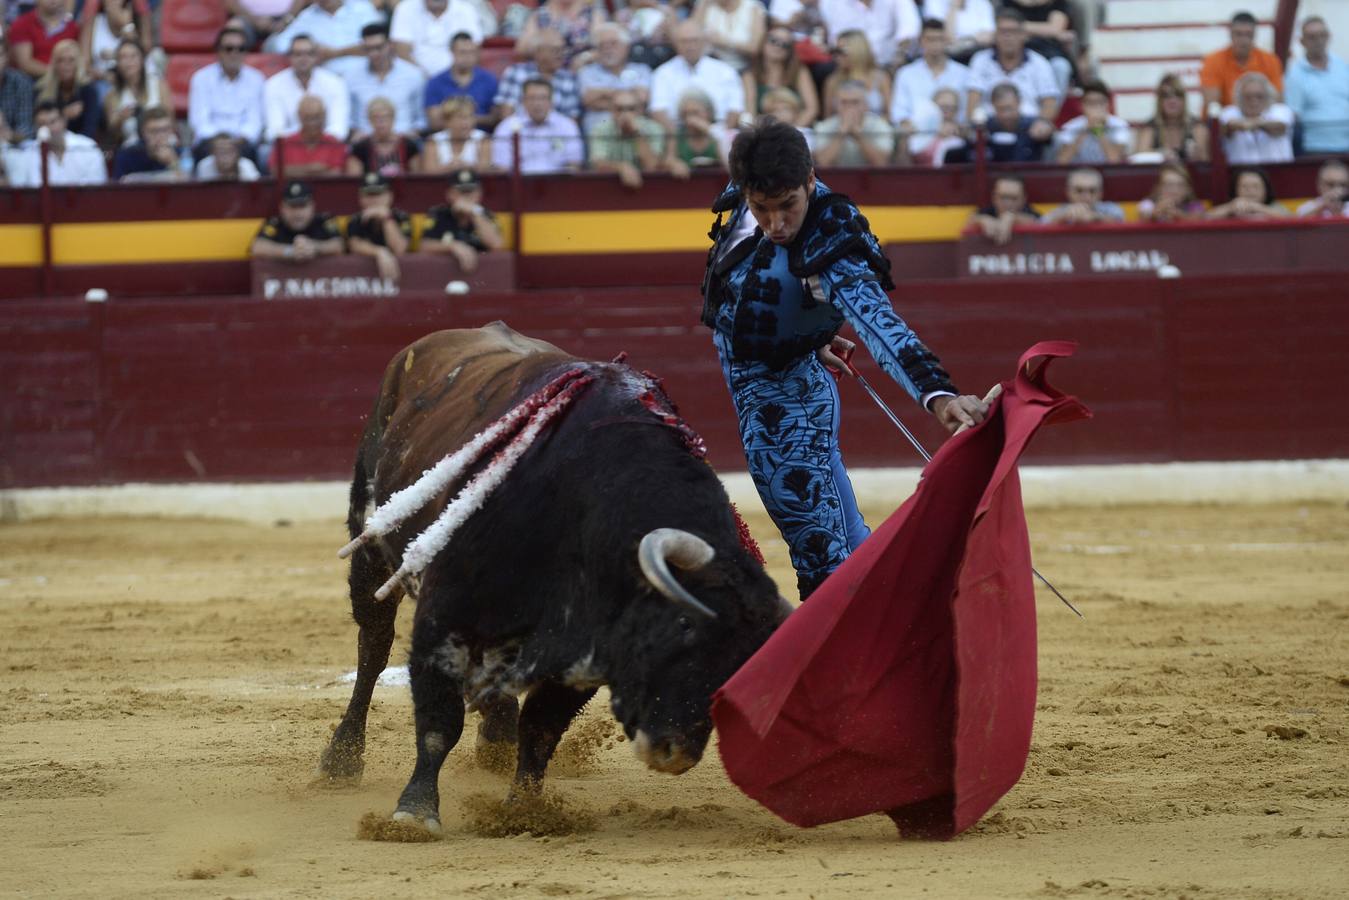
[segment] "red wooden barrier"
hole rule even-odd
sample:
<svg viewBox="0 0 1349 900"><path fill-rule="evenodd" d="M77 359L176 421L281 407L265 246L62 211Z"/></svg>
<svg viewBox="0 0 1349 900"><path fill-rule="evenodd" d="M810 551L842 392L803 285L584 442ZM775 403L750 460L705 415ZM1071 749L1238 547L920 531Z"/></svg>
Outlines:
<svg viewBox="0 0 1349 900"><path fill-rule="evenodd" d="M128 481L267 480L345 477L384 364L401 345L437 328L475 326L497 318L582 356L607 359L626 349L633 365L661 374L690 422L708 438L713 463L729 470L743 467L731 409L706 329L696 324L697 295L686 289L617 289L362 300L269 301L212 298L209 302L127 301L97 304L69 301L0 304L0 364L8 386L0 402L0 487ZM1349 318L1343 316L1340 275L1161 280L1098 280L1087 286L1028 280L914 284L896 291L895 305L939 353L963 389L982 393L1028 345L1045 338L1076 338L1083 349L1059 374L1062 388L1083 398L1097 413L1091 424L1047 432L1032 457L1043 463L1349 457L1349 420L1326 412L1325 391L1349 380ZM914 453L859 390L845 384L843 447L851 465L914 465ZM931 448L941 441L939 429L867 360L863 371Z"/></svg>

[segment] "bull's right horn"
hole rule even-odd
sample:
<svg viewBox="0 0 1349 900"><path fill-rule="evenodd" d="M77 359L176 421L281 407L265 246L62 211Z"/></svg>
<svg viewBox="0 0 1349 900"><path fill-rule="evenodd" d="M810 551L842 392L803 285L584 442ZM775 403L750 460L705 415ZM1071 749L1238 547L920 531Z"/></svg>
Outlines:
<svg viewBox="0 0 1349 900"><path fill-rule="evenodd" d="M700 569L714 559L715 551L705 540L689 532L672 528L657 528L645 535L639 545L638 560L642 573L656 590L668 599L686 606L710 618L717 618L717 614L691 594L674 578L669 569L671 563L684 570Z"/></svg>

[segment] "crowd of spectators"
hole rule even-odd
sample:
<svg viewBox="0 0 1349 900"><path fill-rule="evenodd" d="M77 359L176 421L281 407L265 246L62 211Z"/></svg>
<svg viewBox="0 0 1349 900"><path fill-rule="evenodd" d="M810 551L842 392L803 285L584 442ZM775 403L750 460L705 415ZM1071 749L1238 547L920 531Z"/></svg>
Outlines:
<svg viewBox="0 0 1349 900"><path fill-rule="evenodd" d="M33 186L42 180L38 138L50 145L47 178L56 184L128 180L303 178L521 170L532 175L591 168L637 190L649 174L722 168L736 129L764 114L789 121L803 132L821 167L938 166L983 158L997 162L1090 166L1135 161L1168 164L1150 201L1153 217L1176 218L1192 203L1177 196L1185 164L1209 160L1213 134L1230 163L1248 167L1289 160L1299 153L1349 153L1349 65L1331 53L1326 21L1313 15L1300 24L1302 54L1287 65L1255 46L1256 20L1241 12L1229 22L1230 45L1206 57L1194 97L1177 75L1158 83L1154 116L1135 127L1114 113L1111 89L1094 76L1068 0L545 0L536 7L512 6L500 20L489 0L227 0L230 17L215 39L215 60L191 74L185 122L174 120L164 52L155 46L151 0L0 0L10 18L0 43L0 139L8 184ZM517 61L497 76L481 65L482 41L496 33L514 37ZM269 77L245 62L250 51L284 54L287 65ZM1052 220L1079 221L1110 213L1082 198ZM1233 211L1261 201L1233 189ZM1069 190L1090 191L1085 173Z"/></svg>

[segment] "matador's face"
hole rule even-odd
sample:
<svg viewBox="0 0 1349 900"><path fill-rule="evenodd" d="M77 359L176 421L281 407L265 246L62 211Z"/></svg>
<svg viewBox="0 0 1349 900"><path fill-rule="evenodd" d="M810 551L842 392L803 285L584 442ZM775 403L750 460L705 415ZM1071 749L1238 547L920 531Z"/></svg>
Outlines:
<svg viewBox="0 0 1349 900"><path fill-rule="evenodd" d="M796 237L802 225L808 209L810 198L814 192L816 180L813 171L806 184L775 196L749 190L746 194L748 210L764 233L772 242L782 245L790 244Z"/></svg>

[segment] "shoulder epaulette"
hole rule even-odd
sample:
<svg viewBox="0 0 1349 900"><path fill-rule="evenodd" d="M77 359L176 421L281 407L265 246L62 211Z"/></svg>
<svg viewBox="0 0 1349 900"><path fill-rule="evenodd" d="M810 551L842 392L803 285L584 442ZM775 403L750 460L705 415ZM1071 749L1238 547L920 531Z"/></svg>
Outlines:
<svg viewBox="0 0 1349 900"><path fill-rule="evenodd" d="M876 275L883 289L889 291L895 287L891 274L891 267L865 217L853 202L845 195L831 192L818 195L811 203L797 238L788 249L788 263L793 276L804 278L818 274L843 258L855 258L867 264Z"/></svg>

